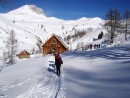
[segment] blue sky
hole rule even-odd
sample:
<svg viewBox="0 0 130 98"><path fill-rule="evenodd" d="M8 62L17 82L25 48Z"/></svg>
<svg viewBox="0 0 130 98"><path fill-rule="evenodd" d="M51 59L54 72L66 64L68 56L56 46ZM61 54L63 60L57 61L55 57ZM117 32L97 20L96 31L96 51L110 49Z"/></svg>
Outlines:
<svg viewBox="0 0 130 98"><path fill-rule="evenodd" d="M120 12L124 12L125 9L129 9L130 11L130 0L11 0L14 1L10 6L6 7L0 5L0 13L4 13L9 11L20 7L26 4L32 4L37 6L43 9L46 15L50 17L56 17L62 19L68 20L73 19L78 19L82 17L88 17L88 18L92 17L96 17L105 18L105 15L110 8L117 8Z"/></svg>

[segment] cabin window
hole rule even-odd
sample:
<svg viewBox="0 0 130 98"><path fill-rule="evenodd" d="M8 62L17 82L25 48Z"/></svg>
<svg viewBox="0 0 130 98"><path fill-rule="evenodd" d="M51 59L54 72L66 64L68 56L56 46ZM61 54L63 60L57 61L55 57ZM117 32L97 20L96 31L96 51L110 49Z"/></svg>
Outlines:
<svg viewBox="0 0 130 98"><path fill-rule="evenodd" d="M56 40L52 40L52 44L56 44Z"/></svg>
<svg viewBox="0 0 130 98"><path fill-rule="evenodd" d="M56 46L56 40L52 40L52 46Z"/></svg>

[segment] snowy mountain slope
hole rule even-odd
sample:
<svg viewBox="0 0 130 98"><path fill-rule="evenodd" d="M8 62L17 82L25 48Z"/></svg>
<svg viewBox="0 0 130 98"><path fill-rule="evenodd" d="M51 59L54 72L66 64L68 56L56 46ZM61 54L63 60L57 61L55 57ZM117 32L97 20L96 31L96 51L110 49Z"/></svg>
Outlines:
<svg viewBox="0 0 130 98"><path fill-rule="evenodd" d="M25 14L33 14L31 13L36 14L41 14L45 16L43 9L36 7L38 6L32 5L28 5L30 6L26 5L24 6L19 8L13 11L8 12L11 14L20 14L18 13Z"/></svg>
<svg viewBox="0 0 130 98"><path fill-rule="evenodd" d="M54 33L61 36L63 38L68 35L71 35L75 33L74 30L71 29L74 28L77 30L85 30L88 28L102 28L102 24L105 22L103 20L97 17L93 18L86 18L84 17L80 19L76 20L64 20L53 17L47 17L42 9L37 7L34 5L26 5L17 9L4 14L0 14L0 36L4 36L1 41L2 45L1 47L0 45L0 54L1 54L3 50L4 44L3 42L5 42L7 37L8 37L8 33L12 30L14 30L16 34L16 36L19 42L19 51L23 50L27 50L29 51L33 48L35 48L37 51L36 40L35 36L37 36L41 38L41 40L45 41Z"/></svg>
<svg viewBox="0 0 130 98"><path fill-rule="evenodd" d="M8 66L3 69L0 73L0 92L2 97L9 98L96 98L129 98L130 94L129 92L130 90L130 73L129 75L130 69L130 51L128 50L130 46L130 42L128 42L124 45L120 47L114 47L99 49L91 51L77 52L72 52L61 55L63 60L62 71L60 79L54 72L48 71L47 70L48 61L52 59L52 55L50 55L42 57L26 59L22 60L11 66Z"/></svg>
<svg viewBox="0 0 130 98"><path fill-rule="evenodd" d="M104 34L105 35L108 33L105 29L97 28L92 31L93 32L88 33L84 36L78 40L71 43L72 50L76 49L77 45L77 43L82 43L84 45L88 45L92 44L92 45L96 44L100 44L105 40L108 38L105 36L101 39L99 40L95 40L94 42L94 39L98 39L98 36L101 32L101 30Z"/></svg>
<svg viewBox="0 0 130 98"><path fill-rule="evenodd" d="M45 13L44 13L43 9L36 7L38 6L32 5L25 5L21 7L7 13L5 16L10 19L13 19L15 15L15 18L16 20L21 19L19 20L24 19L28 19L29 21L29 17L31 20L32 15L35 17L42 17L42 16L46 17ZM10 17L8 17L9 14Z"/></svg>

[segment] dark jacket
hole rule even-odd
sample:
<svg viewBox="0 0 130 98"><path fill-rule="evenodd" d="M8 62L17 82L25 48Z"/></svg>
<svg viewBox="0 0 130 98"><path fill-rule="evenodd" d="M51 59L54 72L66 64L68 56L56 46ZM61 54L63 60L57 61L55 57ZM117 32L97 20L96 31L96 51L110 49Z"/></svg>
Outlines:
<svg viewBox="0 0 130 98"><path fill-rule="evenodd" d="M62 63L63 65L63 62L60 56L61 55L56 54L58 55L55 55L55 65L59 65L59 67Z"/></svg>

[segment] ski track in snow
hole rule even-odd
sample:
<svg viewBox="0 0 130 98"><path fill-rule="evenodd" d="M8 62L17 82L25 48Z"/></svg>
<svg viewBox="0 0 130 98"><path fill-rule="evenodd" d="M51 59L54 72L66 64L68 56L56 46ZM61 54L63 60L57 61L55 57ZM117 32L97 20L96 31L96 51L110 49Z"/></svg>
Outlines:
<svg viewBox="0 0 130 98"><path fill-rule="evenodd" d="M65 98L65 94L64 81L64 73L62 73L60 77L59 77L53 72L45 71L47 72L43 72L36 76L36 78L33 78L32 82L33 81L34 81L34 85L32 85L28 91L16 97L17 98ZM63 69L61 70L63 71Z"/></svg>

